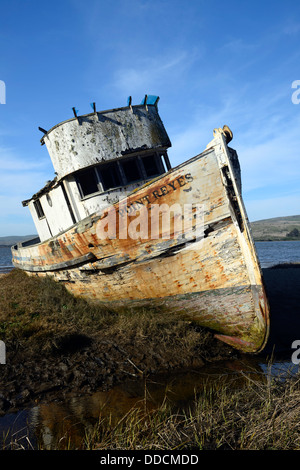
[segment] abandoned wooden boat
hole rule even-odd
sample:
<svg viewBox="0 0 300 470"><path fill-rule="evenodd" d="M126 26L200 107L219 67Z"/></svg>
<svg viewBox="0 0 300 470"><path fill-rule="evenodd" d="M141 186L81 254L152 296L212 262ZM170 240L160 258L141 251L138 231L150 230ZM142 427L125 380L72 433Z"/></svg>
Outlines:
<svg viewBox="0 0 300 470"><path fill-rule="evenodd" d="M146 95L141 105L132 106L130 97L127 107L98 112L93 102L93 113L79 116L73 107L74 117L45 131L41 141L48 149L56 174L55 178L22 204L29 207L40 238L12 246L13 265L34 276L51 276L76 295L107 304L111 307L128 306L157 305L162 313L169 310L214 331L219 339L244 352L254 353L262 350L267 341L269 329L269 309L260 268L241 194L240 168L236 151L228 146L233 134L227 126L213 131L213 139L202 153L174 168L170 164L167 151L171 144L157 110L158 97Z"/></svg>

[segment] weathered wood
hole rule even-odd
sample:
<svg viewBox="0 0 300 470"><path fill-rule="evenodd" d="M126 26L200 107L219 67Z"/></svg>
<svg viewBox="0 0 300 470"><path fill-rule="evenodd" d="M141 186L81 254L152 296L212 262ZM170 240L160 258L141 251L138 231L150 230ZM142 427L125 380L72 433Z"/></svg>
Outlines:
<svg viewBox="0 0 300 470"><path fill-rule="evenodd" d="M53 127L42 137L41 142L46 145L55 169L59 178L90 165L121 157L129 153L147 149L168 148L171 144L155 105L146 106L135 106L99 112L76 117L61 123Z"/></svg>
<svg viewBox="0 0 300 470"><path fill-rule="evenodd" d="M77 295L116 307L127 304L133 307L142 305L155 304L216 331L218 338L245 352L257 352L263 348L268 337L269 321L269 308L264 289L261 271L249 228L248 220L241 196L239 167L236 152L227 147L226 136L222 130L216 130L214 139L204 152L128 195L127 199L110 206L102 214L96 213L79 222L70 229L42 243L30 246L19 245L13 248L13 262L16 267L27 270L29 274L43 276L51 274L55 280L63 282L70 291ZM203 220L199 220L192 211L185 218L183 210L180 214L171 214L171 234L162 231L162 216L153 220L151 213L165 203L165 210L176 205L182 208L191 203L203 206ZM112 216L116 214L115 238L104 238L99 236ZM135 238L127 234L138 218L143 231ZM177 230L179 218L185 224L184 236ZM195 233L203 222L203 236L195 238ZM152 228L151 235L144 227ZM157 238L153 237L153 233L159 234ZM84 259L92 255L92 260Z"/></svg>

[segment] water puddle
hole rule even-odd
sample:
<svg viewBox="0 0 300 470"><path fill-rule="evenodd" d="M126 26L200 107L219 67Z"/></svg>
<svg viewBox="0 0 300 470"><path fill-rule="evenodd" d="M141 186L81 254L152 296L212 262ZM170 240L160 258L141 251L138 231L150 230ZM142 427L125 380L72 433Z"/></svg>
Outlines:
<svg viewBox="0 0 300 470"><path fill-rule="evenodd" d="M162 375L138 381L131 380L124 383L107 392L100 391L88 396L76 397L71 397L64 402L42 403L30 409L23 410L13 414L8 414L0 418L0 449L6 449L22 448L27 449L60 449L79 448L85 435L98 423L99 419L108 418L117 422L132 409L139 409L146 412L157 409L163 404L168 404L172 409L181 410L191 407L203 389L217 383L222 384L226 383L231 387L244 387L251 378L265 382L271 377L276 377L284 380L289 376L298 373L298 366L294 365L289 361L277 362L270 366L256 358L242 360L220 362L197 369L189 370L168 375Z"/></svg>

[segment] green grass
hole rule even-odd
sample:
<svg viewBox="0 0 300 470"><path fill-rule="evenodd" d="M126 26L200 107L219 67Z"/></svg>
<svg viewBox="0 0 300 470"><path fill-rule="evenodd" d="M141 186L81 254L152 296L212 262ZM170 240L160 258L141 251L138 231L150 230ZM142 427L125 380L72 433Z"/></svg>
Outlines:
<svg viewBox="0 0 300 470"><path fill-rule="evenodd" d="M267 219L251 222L251 229L253 237L257 241L277 241L300 240L299 237L288 236L295 229L300 230L300 215L296 215L294 216L280 217Z"/></svg>
<svg viewBox="0 0 300 470"><path fill-rule="evenodd" d="M81 299L77 299L67 292L63 285L54 282L49 278L42 279L30 277L18 270L13 270L12 272L0 278L0 336L3 341L17 340L21 343L25 340L28 348L29 343L37 348L42 344L46 346L44 342L50 340L59 335L85 331L89 334L96 330L113 323L113 315L109 310L90 305Z"/></svg>
<svg viewBox="0 0 300 470"><path fill-rule="evenodd" d="M137 309L123 308L116 311L74 296L66 290L64 286L48 278L31 277L19 270L14 270L7 275L0 277L0 339L6 342L12 342L22 348L26 348L27 354L44 353L51 352L56 346L73 337L84 336L96 341L108 341L121 347L125 345L133 351L138 350L147 354L148 350L154 351L163 363L173 360L187 358L187 360L207 355L211 341L218 345L218 341L208 332L195 327L191 323L179 319L170 313L162 312L156 308L141 308ZM220 349L226 351L226 347L220 344Z"/></svg>

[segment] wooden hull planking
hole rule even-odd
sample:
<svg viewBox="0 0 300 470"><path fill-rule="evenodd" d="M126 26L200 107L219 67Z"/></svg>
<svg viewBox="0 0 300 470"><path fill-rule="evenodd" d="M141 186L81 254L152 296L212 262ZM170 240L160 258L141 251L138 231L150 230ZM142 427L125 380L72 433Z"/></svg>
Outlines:
<svg viewBox="0 0 300 470"><path fill-rule="evenodd" d="M262 350L268 338L269 324L269 309L260 268L241 196L239 174L236 168L236 153L227 147L225 135L219 131L206 151L133 192L125 200L111 206L101 214L93 214L57 236L42 243L26 246L17 246L12 249L14 265L31 275L42 276L52 276L57 281L63 282L73 294L104 303L115 308L126 305L134 307L151 304L196 322L215 331L218 338L243 352L254 353ZM168 208L183 208L189 206L189 213L168 213ZM170 216L170 233L166 231L162 221L164 213ZM159 217L153 218L153 206L160 206L162 213ZM184 238L180 232L179 219L184 221ZM202 217L197 216L195 206L202 208ZM116 238L103 238L106 234Z"/></svg>

